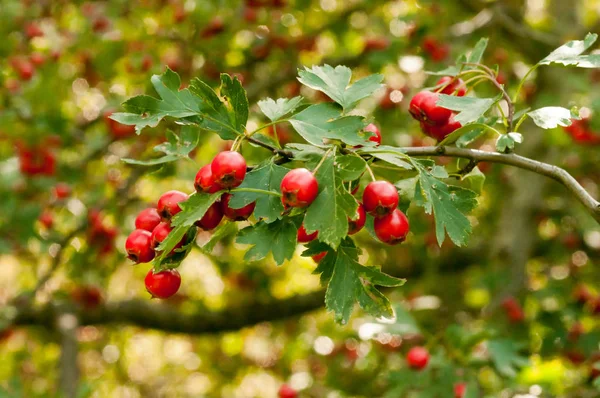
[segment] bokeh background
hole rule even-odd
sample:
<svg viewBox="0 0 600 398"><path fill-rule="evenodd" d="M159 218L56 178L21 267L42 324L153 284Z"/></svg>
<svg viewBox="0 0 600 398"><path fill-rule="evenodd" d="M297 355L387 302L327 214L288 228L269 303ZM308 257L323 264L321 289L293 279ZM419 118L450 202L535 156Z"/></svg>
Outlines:
<svg viewBox="0 0 600 398"><path fill-rule="evenodd" d="M352 66L356 74L383 73L387 88L360 104L358 111L379 125L385 144L399 146L433 145L406 111L411 95L437 81L424 71L443 69L484 36L491 39L483 62L499 67L499 80L512 90L530 67L562 43L599 30L600 2L592 0L421 1L339 0L182 0L98 1L2 0L0 7L0 219L0 397L275 397L284 383L304 397L452 397L454 384L465 380L476 386L471 397L598 397L595 363L600 351L599 286L600 228L562 186L540 176L498 165L482 164L466 183L482 193L471 219L475 232L466 249L436 244L432 219L416 208L409 211L412 232L406 243L391 248L373 241L365 230L357 236L365 261L381 265L386 272L409 279L405 286L387 292L396 308L397 320L386 324L356 311L349 325L339 326L325 309L314 262L299 255L279 268L271 261L243 262L244 249L225 233L212 252L195 249L179 269L184 282L176 297L158 304L144 290L145 266L133 266L125 259L124 244L136 214L170 188L190 192L197 169L230 144L206 133L191 158L161 167L139 167L121 162L121 158L152 158L152 147L165 140L166 123L137 137L130 129L106 118L128 97L152 91L149 78L168 67L180 74L183 87L195 76L217 87L220 72L234 74L242 81L252 105L262 98L302 95L314 101L328 100L295 80L298 67L323 63ZM598 71L553 68L541 69L526 82L521 107L554 105L583 107L586 128L543 131L528 123L522 129L525 140L518 153L566 168L597 198L600 179ZM416 344L427 346L434 357L429 370L419 374L406 371L405 352ZM290 125L279 125L278 132L281 142L300 141ZM494 138L482 136L472 147L493 150ZM254 105L248 128L264 122ZM482 85L475 92L490 96L493 88ZM255 164L264 152L244 154ZM211 233L201 233L198 241L207 242ZM491 348L491 337L504 342ZM440 158L442 165L456 161Z"/></svg>

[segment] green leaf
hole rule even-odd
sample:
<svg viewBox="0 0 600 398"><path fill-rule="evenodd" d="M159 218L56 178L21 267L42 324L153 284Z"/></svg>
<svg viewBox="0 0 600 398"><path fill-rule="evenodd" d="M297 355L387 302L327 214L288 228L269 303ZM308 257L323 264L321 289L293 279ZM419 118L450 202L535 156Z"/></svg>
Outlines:
<svg viewBox="0 0 600 398"><path fill-rule="evenodd" d="M585 40L578 40L570 41L556 49L538 63L540 65L561 64L565 66L573 66L585 68L595 68L600 67L600 55L596 54L582 56L581 54L591 47L598 38L597 34L588 33L584 39Z"/></svg>
<svg viewBox="0 0 600 398"><path fill-rule="evenodd" d="M519 133L512 132L510 133L501 135L496 142L496 148L498 152L504 153L509 150L513 151L516 143L521 143L523 139L522 135Z"/></svg>
<svg viewBox="0 0 600 398"><path fill-rule="evenodd" d="M235 222L222 222L212 233L211 237L205 244L201 246L202 251L206 253L211 253L217 243L218 243L224 239L237 233L238 231L238 224Z"/></svg>
<svg viewBox="0 0 600 398"><path fill-rule="evenodd" d="M561 107L551 106L549 107L544 107L527 113L527 115L531 117L534 123L538 126L544 129L551 129L560 126L571 126L571 119L579 119L579 117L571 112L571 110Z"/></svg>
<svg viewBox="0 0 600 398"><path fill-rule="evenodd" d="M461 246L465 244L472 231L472 227L469 220L466 216L477 204L476 193L467 189L461 188L457 186L450 186L435 177L428 171L423 166L419 166L419 177L416 188L415 195L415 203L423 207L428 214L434 214L436 227L436 235L438 243L440 247L444 240L446 232L450 238L456 245Z"/></svg>
<svg viewBox="0 0 600 398"><path fill-rule="evenodd" d="M258 105L262 112L272 121L276 121L280 119L284 116L295 110L299 106L300 106L304 97L298 96L290 99L284 98L277 99L276 101L270 98L258 101Z"/></svg>
<svg viewBox="0 0 600 398"><path fill-rule="evenodd" d="M382 145L378 147L366 147L358 149L356 152L360 154L368 154L376 158L401 168L409 170L413 168L410 157L395 147Z"/></svg>
<svg viewBox="0 0 600 398"><path fill-rule="evenodd" d="M351 181L360 178L366 169L366 164L365 160L358 156L348 155L338 155L335 159L335 164L337 168L340 178L345 181Z"/></svg>
<svg viewBox="0 0 600 398"><path fill-rule="evenodd" d="M280 218L284 209L280 197L263 193L245 192L234 192L228 205L233 208L241 208L253 202L256 202L254 214L257 219L263 219L266 223L270 223ZM274 164L271 159L261 164L247 174L243 182L238 188L251 188L265 190L279 193L281 181L289 169Z"/></svg>
<svg viewBox="0 0 600 398"><path fill-rule="evenodd" d="M363 130L366 125L363 118L358 116L349 116L341 117L341 113L338 107L331 103L324 103L313 105L294 115L289 120L294 128L305 140L314 145L322 147L324 139L332 139L339 140L351 146L365 144L371 133L366 134Z"/></svg>
<svg viewBox="0 0 600 398"><path fill-rule="evenodd" d="M221 76L221 86L220 93L229 105L230 109L229 113L232 126L234 127L236 131L241 132L245 130L245 126L247 122L249 109L249 105L246 93L237 77L232 78L230 75L222 73Z"/></svg>
<svg viewBox="0 0 600 398"><path fill-rule="evenodd" d="M336 102L342 106L344 110L352 109L358 101L369 96L377 90L382 87L383 75L377 74L366 77L357 81L351 86L350 83L352 72L350 68L341 65L334 68L328 65L322 66L314 66L310 68L305 67L305 70L299 70L299 76L298 80L303 84L313 89L323 92Z"/></svg>
<svg viewBox="0 0 600 398"><path fill-rule="evenodd" d="M319 185L319 194L313 203L308 208L304 220L304 226L307 232L319 231L318 239L322 242L330 244L335 250L348 232L348 217L354 217L358 205L356 200L343 186L343 179L339 172L337 172L334 164L335 154L331 151L324 160L320 167L315 174Z"/></svg>
<svg viewBox="0 0 600 398"><path fill-rule="evenodd" d="M361 308L371 315L378 317L393 317L392 307L387 299L375 286L397 287L404 284L405 280L392 277L383 273L374 267L365 267L358 263L359 250L350 238L345 238L336 251L330 251L319 265L321 267L314 271L331 275L326 293L325 301L327 309L334 312L336 321L346 325L356 301Z"/></svg>
<svg viewBox="0 0 600 398"><path fill-rule="evenodd" d="M488 44L488 38L481 38L475 46L469 55L467 59L468 64L469 63L480 63Z"/></svg>
<svg viewBox="0 0 600 398"><path fill-rule="evenodd" d="M128 113L115 113L111 115L112 119L124 124L135 125L136 131L139 134L144 127L156 127L164 117L183 118L198 115L202 107L201 103L201 99L195 96L187 89L179 90L181 82L178 74L168 68L163 75L153 75L151 81L156 91L159 95L161 99L145 95L137 96L130 99L123 103L123 106Z"/></svg>
<svg viewBox="0 0 600 398"><path fill-rule="evenodd" d="M189 153L196 147L199 141L199 132L197 127L187 125L182 127L180 136L178 136L169 131L167 133L169 140L154 147L153 150L157 152L161 152L165 154L164 156L157 158L144 161L144 160L131 159L125 158L122 161L129 164L144 165L148 166L162 164L188 157Z"/></svg>
<svg viewBox="0 0 600 398"><path fill-rule="evenodd" d="M246 253L244 257L245 261L256 261L264 259L271 252L276 263L280 265L293 257L296 248L297 240L297 227L293 221L288 217L268 224L262 220L253 226L246 227L239 232L236 241L237 243L253 245Z"/></svg>
<svg viewBox="0 0 600 398"><path fill-rule="evenodd" d="M452 96L443 94L439 94L439 98L436 104L444 108L459 112L454 118L458 122L460 122L463 126L480 118L500 99L500 96L493 98L486 98L464 97Z"/></svg>
<svg viewBox="0 0 600 398"><path fill-rule="evenodd" d="M487 130L487 126L482 123L472 123L461 127L453 132L442 140L437 146L443 146L450 145L456 142L458 147L458 141L465 136L469 135L469 137L465 138L461 141L461 145L467 142L467 145Z"/></svg>
<svg viewBox="0 0 600 398"><path fill-rule="evenodd" d="M406 335L411 335L420 334L421 332L415 319L410 312L405 308L403 304L399 304L394 306L394 310L395 320L393 323L385 322L381 323L385 326L385 331L389 333L403 336Z"/></svg>
<svg viewBox="0 0 600 398"><path fill-rule="evenodd" d="M527 358L519 354L519 351L523 348L521 344L518 344L511 340L505 339L499 339L495 340L490 340L487 345L487 349L494 365L499 373L507 377L515 377L517 373L518 368L525 366L529 363Z"/></svg>
<svg viewBox="0 0 600 398"><path fill-rule="evenodd" d="M394 184L398 191L399 197L399 203L398 208L405 213L408 209L415 195L416 183L418 180L418 176L414 176L416 177L402 179Z"/></svg>
<svg viewBox="0 0 600 398"><path fill-rule="evenodd" d="M477 166L472 171L465 175L465 176L461 179L468 182L472 190L478 194L481 194L486 177L480 170Z"/></svg>

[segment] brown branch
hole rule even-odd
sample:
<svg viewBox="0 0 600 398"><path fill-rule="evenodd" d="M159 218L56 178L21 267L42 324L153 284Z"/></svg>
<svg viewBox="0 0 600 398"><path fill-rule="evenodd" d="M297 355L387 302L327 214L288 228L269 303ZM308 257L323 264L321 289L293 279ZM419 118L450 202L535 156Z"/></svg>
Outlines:
<svg viewBox="0 0 600 398"><path fill-rule="evenodd" d="M56 319L56 328L60 335L61 354L60 357L60 368L59 387L63 397L69 398L73 398L77 396L79 375L78 358L78 350L77 329L79 325L78 319L72 312L59 313Z"/></svg>

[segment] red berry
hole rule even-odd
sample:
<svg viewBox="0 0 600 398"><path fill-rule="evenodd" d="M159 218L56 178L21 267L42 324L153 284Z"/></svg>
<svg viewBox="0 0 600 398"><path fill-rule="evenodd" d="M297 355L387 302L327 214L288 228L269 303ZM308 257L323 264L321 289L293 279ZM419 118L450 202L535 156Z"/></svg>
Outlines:
<svg viewBox="0 0 600 398"><path fill-rule="evenodd" d="M445 76L438 80L435 86L445 86L442 90L438 92L449 95L464 96L466 93L466 85L462 79L449 76Z"/></svg>
<svg viewBox="0 0 600 398"><path fill-rule="evenodd" d="M151 268L145 278L145 285L148 292L154 297L165 299L173 296L178 291L181 284L181 277L177 270L173 269L165 270L155 273Z"/></svg>
<svg viewBox="0 0 600 398"><path fill-rule="evenodd" d="M159 214L164 220L169 219L173 216L181 211L179 204L180 202L184 202L188 199L188 195L182 192L174 190L166 192L159 198L157 206L157 210Z"/></svg>
<svg viewBox="0 0 600 398"><path fill-rule="evenodd" d="M452 114L451 110L438 106L437 103L440 94L427 91L421 91L412 98L409 107L409 113L417 120L432 125L441 125L446 123Z"/></svg>
<svg viewBox="0 0 600 398"><path fill-rule="evenodd" d="M327 252L323 252L316 254L311 257L316 263L320 263L320 262L327 254Z"/></svg>
<svg viewBox="0 0 600 398"><path fill-rule="evenodd" d="M409 231L409 223L405 214L397 208L392 213L384 217L374 219L374 227L375 233L379 240L385 243L392 245L400 243L404 241Z"/></svg>
<svg viewBox="0 0 600 398"><path fill-rule="evenodd" d="M205 230L211 230L218 226L222 219L223 215L222 204L219 202L214 202L208 209L204 215L201 219L195 222L195 225Z"/></svg>
<svg viewBox="0 0 600 398"><path fill-rule="evenodd" d="M157 225L161 222L161 218L156 209L154 208L148 208L141 211L138 215L135 220L135 228L144 230L152 232Z"/></svg>
<svg viewBox="0 0 600 398"><path fill-rule="evenodd" d="M460 122L455 121L453 114L448 120L445 124L439 125L430 125L421 121L420 125L423 133L439 141L441 141L453 132L462 126Z"/></svg>
<svg viewBox="0 0 600 398"><path fill-rule="evenodd" d="M239 186L245 178L247 165L243 156L237 152L231 151L223 151L216 155L211 164L211 170L214 181L220 186L224 188L233 188Z"/></svg>
<svg viewBox="0 0 600 398"><path fill-rule="evenodd" d="M253 202L241 208L237 209L231 208L229 204L232 195L228 193L224 193L221 199L221 204L222 210L224 215L231 220L236 221L243 221L248 219L255 209L256 204L257 203Z"/></svg>
<svg viewBox="0 0 600 398"><path fill-rule="evenodd" d="M32 22L25 25L25 33L28 37L29 38L39 37L44 36L44 34L40 27L34 22Z"/></svg>
<svg viewBox="0 0 600 398"><path fill-rule="evenodd" d="M156 249L167 237L172 230L172 229L168 222L160 222L154 229L151 234L152 243L151 244L152 248ZM183 238L173 249L170 254L173 254L175 249L180 248L183 244Z"/></svg>
<svg viewBox="0 0 600 398"><path fill-rule="evenodd" d="M71 296L74 301L79 304L87 308L92 309L98 306L102 303L103 299L101 290L95 286L84 285L82 286L78 286L71 292Z"/></svg>
<svg viewBox="0 0 600 398"><path fill-rule="evenodd" d="M198 172L195 177L194 186L197 192L214 193L220 190L221 188L214 180L212 175L211 164L209 164L202 167Z"/></svg>
<svg viewBox="0 0 600 398"><path fill-rule="evenodd" d="M310 234L308 234L303 224L299 227L299 228L297 232L297 241L300 243L308 243L312 241L317 238L318 234L318 230Z"/></svg>
<svg viewBox="0 0 600 398"><path fill-rule="evenodd" d="M109 131L113 136L114 138L118 139L122 138L126 138L130 136L135 135L135 125L127 125L117 122L109 117L115 112L111 110L108 110L103 113L105 123Z"/></svg>
<svg viewBox="0 0 600 398"><path fill-rule="evenodd" d="M291 387L286 384L282 384L279 390L278 395L279 398L297 398L298 395L296 391Z"/></svg>
<svg viewBox="0 0 600 398"><path fill-rule="evenodd" d="M429 354L427 350L423 347L412 347L407 354L407 362L409 367L417 370L421 370L427 366L429 359Z"/></svg>
<svg viewBox="0 0 600 398"><path fill-rule="evenodd" d="M309 206L316 198L318 194L318 183L312 172L304 168L298 168L290 171L285 175L281 182L280 188L282 193L282 197L281 199L284 207L292 207L303 208Z"/></svg>
<svg viewBox="0 0 600 398"><path fill-rule="evenodd" d="M397 190L392 184L386 181L374 181L367 185L363 193L363 205L365 211L375 217L382 217L388 215L398 207L399 197Z"/></svg>
<svg viewBox="0 0 600 398"><path fill-rule="evenodd" d="M348 219L349 226L348 235L352 235L360 231L364 227L366 220L366 213L364 207L361 203L358 203L356 214L354 219Z"/></svg>
<svg viewBox="0 0 600 398"><path fill-rule="evenodd" d="M71 188L68 184L64 183L59 183L57 184L56 184L53 190L53 195L58 199L64 199L68 197L71 193Z"/></svg>
<svg viewBox="0 0 600 398"><path fill-rule="evenodd" d="M374 142L375 142L377 146L381 144L381 140L382 138L381 134L379 130L375 124L371 123L365 127L365 131L371 132L375 134L376 135L369 137L369 141Z"/></svg>
<svg viewBox="0 0 600 398"><path fill-rule="evenodd" d="M40 66L45 62L45 58L44 55L38 52L35 52L31 54L29 58L32 64L33 64L36 66Z"/></svg>
<svg viewBox="0 0 600 398"><path fill-rule="evenodd" d="M150 261L154 258L155 254L152 242L152 235L149 231L141 229L135 229L128 237L126 241L125 247L129 258L136 263L146 263Z"/></svg>
<svg viewBox="0 0 600 398"><path fill-rule="evenodd" d="M573 296L576 302L581 305L584 305L592 300L594 297L592 293L585 285L581 284L580 284L575 287L573 294Z"/></svg>
<svg viewBox="0 0 600 398"><path fill-rule="evenodd" d="M454 394L455 398L463 398L466 391L467 386L466 383L456 383L454 386Z"/></svg>
<svg viewBox="0 0 600 398"><path fill-rule="evenodd" d="M32 78L35 72L35 68L33 64L27 60L22 60L18 63L17 68L17 72L22 80L28 81Z"/></svg>
<svg viewBox="0 0 600 398"><path fill-rule="evenodd" d="M509 319L511 323L521 323L524 319L524 313L521 306L517 300L513 297L508 297L503 301L502 305L506 312Z"/></svg>
<svg viewBox="0 0 600 398"><path fill-rule="evenodd" d="M47 210L44 210L38 218L42 225L47 229L51 229L53 225L53 218L52 213Z"/></svg>

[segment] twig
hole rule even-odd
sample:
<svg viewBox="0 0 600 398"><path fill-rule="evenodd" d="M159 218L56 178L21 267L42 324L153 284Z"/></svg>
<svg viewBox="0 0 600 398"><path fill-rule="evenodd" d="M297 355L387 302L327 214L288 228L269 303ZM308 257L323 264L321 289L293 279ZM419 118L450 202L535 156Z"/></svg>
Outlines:
<svg viewBox="0 0 600 398"><path fill-rule="evenodd" d="M269 150L275 154L279 155L285 158L289 159L293 158L293 154L292 152L276 148L268 144L262 142L251 137L246 136L248 137L244 138L249 142Z"/></svg>
<svg viewBox="0 0 600 398"><path fill-rule="evenodd" d="M79 375L78 358L78 342L76 333L79 322L77 317L72 312L59 313L56 319L56 328L61 338L60 344L61 346L59 388L65 398L75 398L77 395Z"/></svg>

